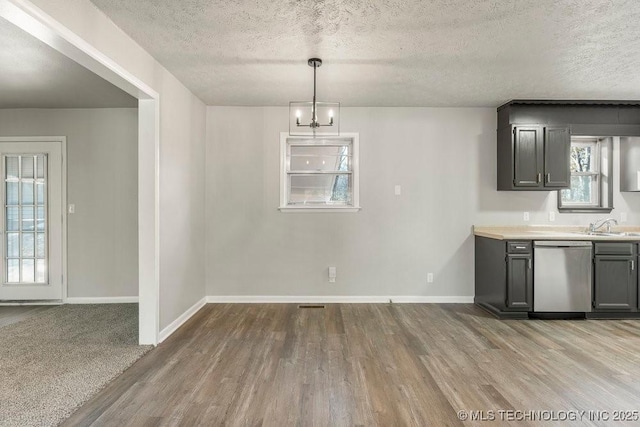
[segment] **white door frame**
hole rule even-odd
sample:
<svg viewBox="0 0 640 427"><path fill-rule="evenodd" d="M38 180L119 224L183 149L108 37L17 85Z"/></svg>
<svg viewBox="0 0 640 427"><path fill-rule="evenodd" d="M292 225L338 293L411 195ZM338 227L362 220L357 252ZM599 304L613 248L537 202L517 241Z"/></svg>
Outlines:
<svg viewBox="0 0 640 427"><path fill-rule="evenodd" d="M67 203L67 150L66 145L67 141L66 136L55 136L47 137L37 136L35 137L0 137L0 143L9 143L13 142L17 143L32 142L55 142L61 144L62 170L61 171L62 186L61 190L62 222L62 300L66 304L67 294L67 285L68 281L67 266ZM2 259L0 262L5 262Z"/></svg>
<svg viewBox="0 0 640 427"><path fill-rule="evenodd" d="M139 99L138 170L138 190L139 288L139 343L157 345L159 333L159 242L160 238L159 211L159 97L159 93L107 56L29 1L25 0L0 0L0 16L126 92Z"/></svg>

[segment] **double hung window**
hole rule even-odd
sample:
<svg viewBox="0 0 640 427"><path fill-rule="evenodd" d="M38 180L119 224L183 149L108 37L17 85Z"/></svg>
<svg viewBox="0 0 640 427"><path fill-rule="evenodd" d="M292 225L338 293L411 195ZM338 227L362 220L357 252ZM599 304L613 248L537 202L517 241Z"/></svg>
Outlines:
<svg viewBox="0 0 640 427"><path fill-rule="evenodd" d="M286 134L281 134L281 196L280 211L355 211L359 210L358 191L359 180L358 171L358 134L344 134L339 137L291 137Z"/></svg>
<svg viewBox="0 0 640 427"><path fill-rule="evenodd" d="M559 211L583 212L608 211L612 210L611 201L612 190L611 169L612 165L611 156L612 143L610 138L580 137L572 137L571 146L570 168L571 174L571 188L559 190L558 203Z"/></svg>

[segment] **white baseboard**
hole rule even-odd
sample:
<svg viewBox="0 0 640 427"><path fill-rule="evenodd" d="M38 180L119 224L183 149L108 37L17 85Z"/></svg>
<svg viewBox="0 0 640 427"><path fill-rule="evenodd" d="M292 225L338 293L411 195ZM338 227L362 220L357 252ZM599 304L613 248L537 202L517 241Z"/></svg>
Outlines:
<svg viewBox="0 0 640 427"><path fill-rule="evenodd" d="M275 295L263 296L206 296L206 303L389 303L390 301L394 303L474 303L474 296L279 296Z"/></svg>
<svg viewBox="0 0 640 427"><path fill-rule="evenodd" d="M34 306L63 305L62 300L45 301L41 301L35 300L37 301L0 301L0 306Z"/></svg>
<svg viewBox="0 0 640 427"><path fill-rule="evenodd" d="M104 304L127 303L138 303L140 299L136 296L131 296L129 297L67 297L65 301L68 304Z"/></svg>
<svg viewBox="0 0 640 427"><path fill-rule="evenodd" d="M158 344L163 342L181 326L186 322L202 308L206 304L208 299L207 297L203 297L202 299L197 302L170 324L159 333Z"/></svg>

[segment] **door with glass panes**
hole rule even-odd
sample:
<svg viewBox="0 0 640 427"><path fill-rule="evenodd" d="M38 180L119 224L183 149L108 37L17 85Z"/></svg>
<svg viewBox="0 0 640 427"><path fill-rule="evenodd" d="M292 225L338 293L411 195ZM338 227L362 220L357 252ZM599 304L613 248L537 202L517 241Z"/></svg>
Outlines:
<svg viewBox="0 0 640 427"><path fill-rule="evenodd" d="M62 241L62 141L32 141L9 142L4 138L0 143L0 169L2 180L2 207L0 215L2 227L0 234L2 238L0 272L0 301L59 300L63 298Z"/></svg>

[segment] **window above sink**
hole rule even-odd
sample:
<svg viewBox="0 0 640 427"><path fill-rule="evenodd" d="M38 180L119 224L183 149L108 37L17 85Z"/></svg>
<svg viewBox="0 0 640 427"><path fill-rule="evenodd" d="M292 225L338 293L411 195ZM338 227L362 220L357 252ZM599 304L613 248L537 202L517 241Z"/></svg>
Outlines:
<svg viewBox="0 0 640 427"><path fill-rule="evenodd" d="M583 213L591 213L596 212L603 213L610 212L613 208L613 158L612 154L613 146L613 137L599 137L571 136L571 145L570 167L571 175L571 188L558 190L558 208L559 212Z"/></svg>

